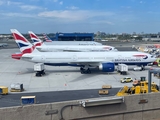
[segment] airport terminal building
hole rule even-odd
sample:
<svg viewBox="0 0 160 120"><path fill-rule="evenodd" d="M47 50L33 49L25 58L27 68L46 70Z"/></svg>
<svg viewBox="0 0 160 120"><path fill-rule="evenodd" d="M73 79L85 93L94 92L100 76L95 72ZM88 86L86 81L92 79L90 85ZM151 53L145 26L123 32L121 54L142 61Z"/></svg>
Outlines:
<svg viewBox="0 0 160 120"><path fill-rule="evenodd" d="M54 40L57 41L93 41L94 35L94 33L56 33L55 36Z"/></svg>

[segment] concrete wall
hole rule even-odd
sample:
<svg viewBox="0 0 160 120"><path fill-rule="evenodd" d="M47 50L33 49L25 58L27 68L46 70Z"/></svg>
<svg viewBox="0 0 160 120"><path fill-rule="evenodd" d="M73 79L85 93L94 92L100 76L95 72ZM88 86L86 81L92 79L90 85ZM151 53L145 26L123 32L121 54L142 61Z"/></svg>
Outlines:
<svg viewBox="0 0 160 120"><path fill-rule="evenodd" d="M13 119L18 120L59 120L63 118L65 120L74 119L97 120L147 120L156 120L160 119L160 93L153 93L151 94L133 95L124 97L124 103L120 104L107 105L94 107L89 107L83 108L83 107L79 105L79 101L81 101L82 100L76 101L60 102L56 103L42 104L27 105L23 106L7 108L0 108L0 120L9 120ZM144 99L148 101L149 102L140 104L139 101ZM54 114L50 114L49 112L56 113ZM48 116L46 113L48 110Z"/></svg>

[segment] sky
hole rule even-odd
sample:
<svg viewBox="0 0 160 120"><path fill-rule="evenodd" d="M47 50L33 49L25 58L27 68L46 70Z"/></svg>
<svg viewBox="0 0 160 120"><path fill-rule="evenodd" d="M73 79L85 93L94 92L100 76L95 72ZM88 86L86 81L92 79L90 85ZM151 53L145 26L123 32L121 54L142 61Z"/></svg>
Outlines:
<svg viewBox="0 0 160 120"><path fill-rule="evenodd" d="M134 33L132 32L140 33L144 32L145 33L156 33L160 32L160 0L0 0L0 34L6 33L10 33L10 29L16 29L22 33L26 33L31 30L36 33L48 33L65 32L69 33L76 32L92 32L96 33L98 31L109 33Z"/></svg>

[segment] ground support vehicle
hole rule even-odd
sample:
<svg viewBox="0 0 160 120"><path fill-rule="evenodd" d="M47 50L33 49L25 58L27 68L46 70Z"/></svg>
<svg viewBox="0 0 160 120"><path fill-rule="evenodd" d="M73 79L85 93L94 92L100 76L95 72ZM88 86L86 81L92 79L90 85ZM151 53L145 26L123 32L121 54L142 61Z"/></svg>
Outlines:
<svg viewBox="0 0 160 120"><path fill-rule="evenodd" d="M118 64L117 69L118 72L123 75L126 75L128 71L128 66L125 64Z"/></svg>
<svg viewBox="0 0 160 120"><path fill-rule="evenodd" d="M0 86L0 93L1 95L5 95L8 94L8 87L4 86Z"/></svg>
<svg viewBox="0 0 160 120"><path fill-rule="evenodd" d="M136 71L142 71L142 67L134 67L133 70Z"/></svg>
<svg viewBox="0 0 160 120"><path fill-rule="evenodd" d="M35 76L40 76L45 75L45 71L44 64L42 63L38 63L34 65L34 71L36 72Z"/></svg>
<svg viewBox="0 0 160 120"><path fill-rule="evenodd" d="M123 83L133 82L133 79L130 77L125 77L121 79L120 82Z"/></svg>
<svg viewBox="0 0 160 120"><path fill-rule="evenodd" d="M141 80L134 80L133 82L133 86L131 87L125 86L119 90L119 92L115 95L118 96L123 96L135 94L141 94L148 93L148 82L149 81L145 80L145 77L141 77ZM159 88L157 84L153 82L151 84L151 92L159 92Z"/></svg>
<svg viewBox="0 0 160 120"><path fill-rule="evenodd" d="M23 84L19 83L13 83L12 85L11 83L10 89L11 87L10 92L20 92L24 91Z"/></svg>

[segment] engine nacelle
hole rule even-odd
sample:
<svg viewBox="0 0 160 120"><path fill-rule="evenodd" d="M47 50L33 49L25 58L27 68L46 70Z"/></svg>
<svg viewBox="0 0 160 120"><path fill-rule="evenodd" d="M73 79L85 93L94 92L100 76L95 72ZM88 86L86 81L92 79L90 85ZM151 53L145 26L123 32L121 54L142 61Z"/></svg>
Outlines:
<svg viewBox="0 0 160 120"><path fill-rule="evenodd" d="M102 70L104 72L114 72L115 68L115 67L114 63L110 62L106 63L103 63L99 65L99 70Z"/></svg>

